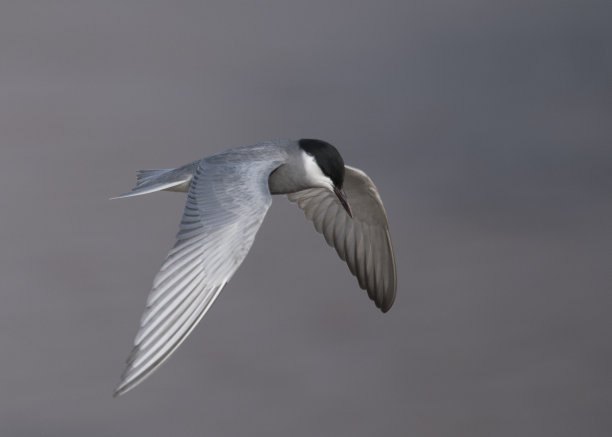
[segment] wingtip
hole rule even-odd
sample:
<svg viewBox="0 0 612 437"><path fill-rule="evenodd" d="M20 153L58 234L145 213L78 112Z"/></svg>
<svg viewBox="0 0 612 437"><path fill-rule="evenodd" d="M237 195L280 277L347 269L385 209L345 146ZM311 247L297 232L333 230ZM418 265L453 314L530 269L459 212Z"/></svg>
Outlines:
<svg viewBox="0 0 612 437"><path fill-rule="evenodd" d="M117 196L109 198L109 200L123 199L124 198L130 197L132 196L132 192L128 192Z"/></svg>
<svg viewBox="0 0 612 437"><path fill-rule="evenodd" d="M124 380L114 389L113 394L113 398L116 398L123 395L134 387L134 384L124 384Z"/></svg>
<svg viewBox="0 0 612 437"><path fill-rule="evenodd" d="M121 383L119 383L117 387L114 389L112 394L113 398L116 398L120 396L124 393L124 388L121 381Z"/></svg>
<svg viewBox="0 0 612 437"><path fill-rule="evenodd" d="M387 303L388 302L383 302L379 307L380 310L383 314L388 312L392 307L393 306L393 302Z"/></svg>
<svg viewBox="0 0 612 437"><path fill-rule="evenodd" d="M385 296L379 306L377 303L377 305L382 313L386 313L392 308L395 301L396 293L394 292L389 296Z"/></svg>

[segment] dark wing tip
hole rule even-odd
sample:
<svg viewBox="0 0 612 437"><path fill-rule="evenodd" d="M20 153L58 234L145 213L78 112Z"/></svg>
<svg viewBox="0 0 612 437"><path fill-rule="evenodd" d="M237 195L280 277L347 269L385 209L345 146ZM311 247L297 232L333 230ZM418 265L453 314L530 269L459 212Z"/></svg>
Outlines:
<svg viewBox="0 0 612 437"><path fill-rule="evenodd" d="M383 296L383 301L381 305L379 306L380 310L384 313L386 313L390 310L394 303L396 295L395 290L393 293L384 297Z"/></svg>
<svg viewBox="0 0 612 437"><path fill-rule="evenodd" d="M393 281L388 288L381 290L372 290L374 291L373 295L377 297L374 300L375 305L380 309L382 313L387 313L391 309L394 304L396 296L396 286L395 275Z"/></svg>

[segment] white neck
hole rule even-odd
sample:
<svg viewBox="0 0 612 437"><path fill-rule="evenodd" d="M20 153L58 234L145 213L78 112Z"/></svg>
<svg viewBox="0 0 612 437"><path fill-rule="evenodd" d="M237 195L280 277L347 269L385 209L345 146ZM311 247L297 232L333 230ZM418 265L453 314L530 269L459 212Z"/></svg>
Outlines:
<svg viewBox="0 0 612 437"><path fill-rule="evenodd" d="M308 184L313 187L326 188L333 191L333 183L329 177L324 174L313 156L306 153L302 151L302 159L304 167L305 175L308 180Z"/></svg>

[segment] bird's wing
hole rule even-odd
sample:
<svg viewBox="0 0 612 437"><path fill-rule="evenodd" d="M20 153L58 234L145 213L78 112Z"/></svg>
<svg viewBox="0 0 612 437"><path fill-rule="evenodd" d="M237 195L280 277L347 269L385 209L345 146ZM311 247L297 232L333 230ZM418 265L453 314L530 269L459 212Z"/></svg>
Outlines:
<svg viewBox="0 0 612 437"><path fill-rule="evenodd" d="M224 286L230 279L242 262L251 247L258 230L271 203L271 197L268 186L269 173L281 164L276 161L225 161L218 158L201 161L192 179L176 242L156 276L147 303L127 366L114 395L125 393L139 383L164 362L185 339L210 307Z"/></svg>
<svg viewBox="0 0 612 437"><path fill-rule="evenodd" d="M288 199L297 203L309 220L313 222L316 230L323 234L328 244L335 248L341 259L346 261L352 274L356 276L360 286L383 312L389 311L394 301L396 294L396 271L394 255L389 231L386 213L376 187L370 178L361 170L346 165L343 188L354 217L350 217L334 193L325 188L313 188L289 194Z"/></svg>

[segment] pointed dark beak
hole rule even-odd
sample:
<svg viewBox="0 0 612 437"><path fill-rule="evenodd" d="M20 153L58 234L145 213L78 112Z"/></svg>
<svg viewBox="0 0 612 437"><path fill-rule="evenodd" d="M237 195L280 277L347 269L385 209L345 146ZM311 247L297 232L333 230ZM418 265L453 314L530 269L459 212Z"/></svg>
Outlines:
<svg viewBox="0 0 612 437"><path fill-rule="evenodd" d="M347 200L346 195L343 190L340 189L334 186L334 192L338 198L344 208L351 218L353 217L352 212Z"/></svg>

